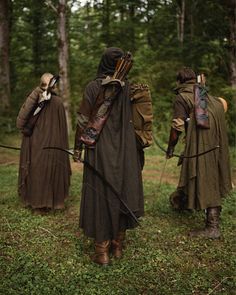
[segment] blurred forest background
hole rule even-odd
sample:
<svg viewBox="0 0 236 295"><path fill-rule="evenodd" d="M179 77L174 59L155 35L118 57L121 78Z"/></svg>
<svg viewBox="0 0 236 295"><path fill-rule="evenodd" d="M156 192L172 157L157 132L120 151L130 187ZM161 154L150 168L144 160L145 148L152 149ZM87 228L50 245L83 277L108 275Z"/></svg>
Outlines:
<svg viewBox="0 0 236 295"><path fill-rule="evenodd" d="M176 73L181 66L190 66L198 73L202 72L206 74L208 86L211 94L225 98L228 102L227 120L230 144L236 147L236 0L95 0L91 1L59 0L46 1L30 0L0 0L0 103L1 107L0 120L1 134L15 132L15 119L21 105L29 92L38 85L40 76L45 72L59 73L61 77L60 86L61 95L64 101L66 109L70 117L71 127L75 127L75 114L85 86L87 82L95 77L98 63L104 48L114 46L131 51L134 55L134 65L130 74L130 79L140 82L149 84L152 95L155 114L155 124L157 133L163 140L167 140Z"/></svg>

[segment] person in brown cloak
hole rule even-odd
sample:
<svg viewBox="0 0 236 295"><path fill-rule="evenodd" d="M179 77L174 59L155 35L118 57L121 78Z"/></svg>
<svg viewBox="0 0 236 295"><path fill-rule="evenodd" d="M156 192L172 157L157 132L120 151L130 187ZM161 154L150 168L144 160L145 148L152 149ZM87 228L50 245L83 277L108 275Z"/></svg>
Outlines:
<svg viewBox="0 0 236 295"><path fill-rule="evenodd" d="M224 106L221 98L216 97L206 94L208 115L210 128L201 128L197 126L196 115L194 107L194 86L196 83L196 74L191 68L184 68L177 74L177 80L178 86L175 90L176 94L173 107L173 116L166 158L172 157L176 145L180 134L185 131L186 135L185 142L184 156L190 156L202 153L214 147L219 147L203 155L192 158L184 158L182 163L180 176L177 190L171 194L170 199L171 205L176 209L188 209L205 210L206 214L205 229L192 231L188 234L192 237L196 236L215 239L220 237L219 221L222 203L222 197L226 196L231 189L231 177L227 134L224 110Z"/></svg>
<svg viewBox="0 0 236 295"><path fill-rule="evenodd" d="M99 139L94 148L85 147L84 159L98 171L116 190L122 199L137 218L143 215L144 211L143 189L142 184L141 165L138 153L134 128L132 120L130 93L130 84L126 78L124 85L115 100L109 116L100 134ZM115 258L120 258L122 255L123 244L126 230L136 227L137 225L110 187L88 167L84 165L82 196L80 210L80 220L79 225L83 230L85 235L95 240L95 254L92 259L96 263L104 266L109 264L109 249ZM97 77L86 86L81 104L78 111L78 120L77 129L75 137L75 153L81 154L81 145L80 136L87 124L98 95L102 79L113 75L118 59L122 57L124 53L120 48L107 48L102 56L98 69Z"/></svg>
<svg viewBox="0 0 236 295"><path fill-rule="evenodd" d="M22 139L19 168L18 192L25 206L30 207L37 211L44 211L48 209L64 209L64 201L68 194L70 182L71 169L68 154L57 150L45 150L44 147L55 146L68 149L68 135L66 119L64 107L61 99L56 93L55 85L47 93L49 83L53 77L51 73L46 73L41 77L40 86L33 90L26 99L19 112L17 119L17 128L20 129L23 135Z"/></svg>

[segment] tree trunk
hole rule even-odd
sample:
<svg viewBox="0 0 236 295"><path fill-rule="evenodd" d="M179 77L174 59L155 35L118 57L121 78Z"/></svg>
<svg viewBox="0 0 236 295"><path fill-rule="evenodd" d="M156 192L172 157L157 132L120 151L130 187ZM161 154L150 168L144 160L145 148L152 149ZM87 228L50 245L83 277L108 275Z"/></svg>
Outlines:
<svg viewBox="0 0 236 295"><path fill-rule="evenodd" d="M9 59L9 37L10 39L9 32L9 0L1 0L0 3L0 102L1 108L4 112L10 105L10 80Z"/></svg>
<svg viewBox="0 0 236 295"><path fill-rule="evenodd" d="M104 42L105 43L107 47L111 46L110 35L110 0L104 0L103 3L103 22Z"/></svg>
<svg viewBox="0 0 236 295"><path fill-rule="evenodd" d="M151 37L150 30L150 11L151 7L150 0L147 1L146 10L147 26L147 42L150 47L152 47Z"/></svg>
<svg viewBox="0 0 236 295"><path fill-rule="evenodd" d="M177 26L178 40L179 40L181 44L183 44L184 38L184 32L185 16L185 0L180 0L179 2L178 0L177 17Z"/></svg>
<svg viewBox="0 0 236 295"><path fill-rule="evenodd" d="M129 37L130 43L130 48L131 52L135 52L136 46L135 29L135 1L130 1L129 4L129 12L130 24L130 28L128 30Z"/></svg>
<svg viewBox="0 0 236 295"><path fill-rule="evenodd" d="M192 41L194 37L194 13L196 9L197 4L195 0L194 0L190 2L190 10L189 15L190 13L189 17L190 21L190 37Z"/></svg>
<svg viewBox="0 0 236 295"><path fill-rule="evenodd" d="M42 18L43 20L42 9L43 4L42 2L37 0L33 0L31 9L32 11L32 48L32 52L33 66L35 78L39 79L37 78L44 73L41 70L43 64L42 59L43 54L42 41L43 34L42 27Z"/></svg>
<svg viewBox="0 0 236 295"><path fill-rule="evenodd" d="M229 47L230 65L230 81L233 88L234 89L236 89L236 0L228 0L227 3L229 14L229 28L230 32L229 37Z"/></svg>
<svg viewBox="0 0 236 295"><path fill-rule="evenodd" d="M66 113L67 120L69 132L71 130L71 126L70 105L70 87L69 83L68 66L68 42L67 33L66 12L67 0L59 0L58 11L58 44L59 54L58 59L59 63L59 67L60 83L59 82L60 96L62 97Z"/></svg>

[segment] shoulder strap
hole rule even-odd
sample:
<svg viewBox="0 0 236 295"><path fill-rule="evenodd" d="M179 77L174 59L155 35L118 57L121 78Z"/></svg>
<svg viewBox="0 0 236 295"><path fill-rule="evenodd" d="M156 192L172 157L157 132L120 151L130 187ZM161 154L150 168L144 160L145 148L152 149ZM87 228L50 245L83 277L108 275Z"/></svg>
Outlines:
<svg viewBox="0 0 236 295"><path fill-rule="evenodd" d="M121 89L121 85L118 83L110 83L112 84L101 85L99 93L96 99L96 101L90 117L87 125L84 131L80 136L79 140L83 142L86 146L94 146L98 140L100 134L110 114L113 104Z"/></svg>
<svg viewBox="0 0 236 295"><path fill-rule="evenodd" d="M128 52L118 60L116 66L115 71L112 77L108 76L104 79L102 79L100 90L94 107L88 123L86 127L80 137L79 140L87 146L94 146L98 140L100 134L108 118L112 108L115 99L124 85L125 85L125 80L128 73L132 66L133 61L132 60L132 56L130 52Z"/></svg>
<svg viewBox="0 0 236 295"><path fill-rule="evenodd" d="M34 108L29 119L27 122L27 123L22 130L23 135L27 136L31 136L32 134L37 121L40 115L42 110L48 102L50 100L47 100L40 102L35 109Z"/></svg>

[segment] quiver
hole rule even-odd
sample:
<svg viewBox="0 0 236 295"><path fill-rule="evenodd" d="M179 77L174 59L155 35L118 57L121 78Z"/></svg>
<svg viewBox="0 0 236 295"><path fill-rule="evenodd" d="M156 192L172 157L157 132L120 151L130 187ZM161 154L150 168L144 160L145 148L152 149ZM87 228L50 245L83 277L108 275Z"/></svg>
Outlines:
<svg viewBox="0 0 236 295"><path fill-rule="evenodd" d="M120 91L122 87L120 82L114 81L111 78L111 82L109 83L102 84L97 98L95 106L89 119L89 121L86 127L79 137L79 141L84 143L88 147L94 147L99 138L99 136L108 118L112 108L114 102Z"/></svg>
<svg viewBox="0 0 236 295"><path fill-rule="evenodd" d="M206 90L203 86L196 84L198 85L194 85L194 102L195 108L194 106L196 122L197 126L204 129L208 129L210 128L208 111L207 107L208 99Z"/></svg>
<svg viewBox="0 0 236 295"><path fill-rule="evenodd" d="M99 138L99 136L108 118L112 108L114 102L122 88L125 86L125 79L129 72L132 66L132 56L130 52L128 52L117 61L115 71L112 77L108 76L104 79L102 81L99 93L94 107L88 123L86 127L80 137L78 141L84 143L88 147L94 147Z"/></svg>

